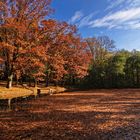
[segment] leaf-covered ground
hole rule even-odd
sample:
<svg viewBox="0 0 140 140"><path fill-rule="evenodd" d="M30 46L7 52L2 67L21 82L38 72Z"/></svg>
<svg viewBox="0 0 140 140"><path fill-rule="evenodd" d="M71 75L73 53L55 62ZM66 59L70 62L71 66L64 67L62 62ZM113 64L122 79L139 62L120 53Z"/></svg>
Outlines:
<svg viewBox="0 0 140 140"><path fill-rule="evenodd" d="M43 96L36 99L21 100L13 103L13 107L12 111L4 110L4 108L1 108L0 113L0 140L140 140L140 90L136 89L126 89L122 90L103 90L81 91L65 93L49 96Z"/></svg>

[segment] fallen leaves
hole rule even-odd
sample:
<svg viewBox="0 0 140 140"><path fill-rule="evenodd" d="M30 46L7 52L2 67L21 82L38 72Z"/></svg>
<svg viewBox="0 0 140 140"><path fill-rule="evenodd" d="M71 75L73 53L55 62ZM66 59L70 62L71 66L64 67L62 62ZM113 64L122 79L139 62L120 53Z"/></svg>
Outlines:
<svg viewBox="0 0 140 140"><path fill-rule="evenodd" d="M140 101L138 100L140 95L138 93L140 90L132 90L129 89L125 90L98 90L75 92L64 93L59 94L55 94L51 96L47 96L41 97L37 99L23 102L19 102L14 105L16 109L18 106L18 110L13 111L9 112L0 110L0 130L1 128L0 138L5 140L10 139L14 140L19 139L32 139L36 140L41 139L46 139L53 140L55 139L60 140L64 139L73 140L86 140L90 139L103 140L119 140L124 139L139 140L140 136ZM134 101L137 100L137 102Z"/></svg>

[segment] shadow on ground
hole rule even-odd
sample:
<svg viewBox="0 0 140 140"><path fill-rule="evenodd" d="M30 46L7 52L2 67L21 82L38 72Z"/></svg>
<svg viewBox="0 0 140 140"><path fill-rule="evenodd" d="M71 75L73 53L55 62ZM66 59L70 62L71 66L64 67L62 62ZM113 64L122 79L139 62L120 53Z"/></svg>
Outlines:
<svg viewBox="0 0 140 140"><path fill-rule="evenodd" d="M126 90L97 90L74 92L65 93L51 96L46 96L35 99L37 100L31 99L20 102L13 102L13 110L11 111L0 109L0 140L64 140L126 140L140 140L140 90L134 89L128 89Z"/></svg>

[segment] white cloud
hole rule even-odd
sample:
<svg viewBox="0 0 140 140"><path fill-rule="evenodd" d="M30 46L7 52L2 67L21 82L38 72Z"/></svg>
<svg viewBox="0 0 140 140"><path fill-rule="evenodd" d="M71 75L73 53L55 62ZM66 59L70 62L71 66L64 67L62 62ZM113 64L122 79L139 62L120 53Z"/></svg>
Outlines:
<svg viewBox="0 0 140 140"><path fill-rule="evenodd" d="M112 3L105 9L108 10L113 9L114 8L125 2L127 0L117 0L112 2L112 0L107 1L110 3Z"/></svg>
<svg viewBox="0 0 140 140"><path fill-rule="evenodd" d="M82 27L85 26L90 25L90 21L91 21L93 17L97 12L90 14L89 15L82 18L78 24L78 27Z"/></svg>
<svg viewBox="0 0 140 140"><path fill-rule="evenodd" d="M140 6L140 0L114 0L116 1L112 0L108 0L109 5L106 9L106 10L110 10L116 8L124 8L125 6L126 9L131 8L135 8Z"/></svg>
<svg viewBox="0 0 140 140"><path fill-rule="evenodd" d="M72 24L77 22L84 16L82 12L80 11L76 11L75 13L68 22Z"/></svg>
<svg viewBox="0 0 140 140"><path fill-rule="evenodd" d="M95 19L97 20L90 21L90 26L93 27L101 27L116 28L130 28L134 29L137 28L137 29L139 28L140 29L139 25L140 23L140 7L138 8L134 8L127 10L123 10L107 15L100 19ZM134 23L135 24L130 24L130 23Z"/></svg>
<svg viewBox="0 0 140 140"><path fill-rule="evenodd" d="M134 7L135 8L140 6L140 0L129 0L129 7Z"/></svg>
<svg viewBox="0 0 140 140"><path fill-rule="evenodd" d="M77 21L76 25L77 24L79 28L85 26L87 26L93 28L98 27L98 28L102 27L119 29L140 29L140 0L108 0L109 5L103 12L107 13L106 15L100 18L93 19L93 18L96 13L93 13L88 15L84 17L82 12L82 14L74 13L76 14L72 17L71 21ZM77 18L77 16L78 17L78 21ZM77 15L81 15L79 16Z"/></svg>

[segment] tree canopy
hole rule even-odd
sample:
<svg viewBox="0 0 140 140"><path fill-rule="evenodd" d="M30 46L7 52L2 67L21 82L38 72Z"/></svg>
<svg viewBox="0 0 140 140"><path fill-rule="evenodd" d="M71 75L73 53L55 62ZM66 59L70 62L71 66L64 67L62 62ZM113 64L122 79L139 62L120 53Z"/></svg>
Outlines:
<svg viewBox="0 0 140 140"><path fill-rule="evenodd" d="M46 21L46 17L53 11L50 6L50 0L6 0L0 2L0 61L4 63L5 65L4 71L4 75L8 82L7 85L8 88L12 86L12 81L14 77L18 78L24 75L28 76L36 81L46 78L50 80L57 82L61 80L65 77L69 77L74 76L74 78L79 77L79 78L87 75L87 71L90 60L90 53L87 48L85 41L78 35L76 27L72 26L65 22L59 22L55 20L50 19Z"/></svg>
<svg viewBox="0 0 140 140"><path fill-rule="evenodd" d="M79 34L76 25L70 25L66 22L61 22L54 19L49 19L49 15L54 12L50 5L52 0L0 0L0 67L1 65L0 73L1 79L7 80L7 88L12 87L12 83L13 79L17 81L21 79L28 79L33 80L36 84L38 80L39 81L45 81L47 86L49 82L57 84L69 84L73 85L77 84L81 85L84 84L83 88L84 87L98 87L102 88L117 87L140 87L140 52L136 51L131 52L123 50L119 51L116 49L115 42L107 36L94 37L90 38L82 38Z"/></svg>

